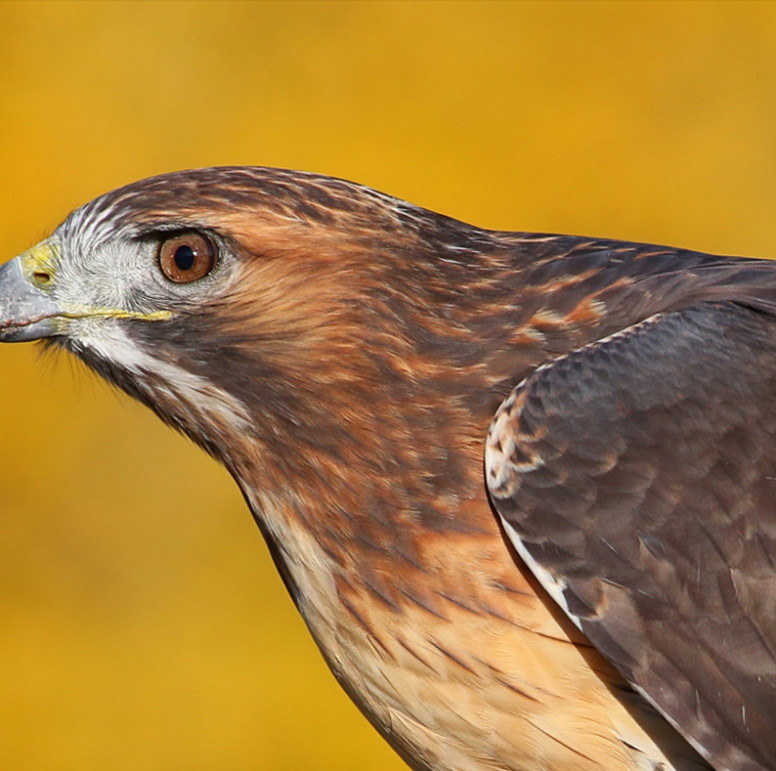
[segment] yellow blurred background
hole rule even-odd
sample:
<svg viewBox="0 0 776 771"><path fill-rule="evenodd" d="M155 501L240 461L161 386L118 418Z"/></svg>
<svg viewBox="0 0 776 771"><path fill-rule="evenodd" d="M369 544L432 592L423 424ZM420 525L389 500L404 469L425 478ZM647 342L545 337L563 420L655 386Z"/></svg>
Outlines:
<svg viewBox="0 0 776 771"><path fill-rule="evenodd" d="M768 3L482 2L310 2L0 3L0 255L8 259L48 233L74 207L115 186L162 171L214 164L260 164L307 169L353 179L482 226L611 236L756 256L776 255L776 5ZM240 496L225 472L127 397L116 394L66 357L41 357L33 344L0 348L0 769L344 769L404 768L341 693L291 606Z"/></svg>

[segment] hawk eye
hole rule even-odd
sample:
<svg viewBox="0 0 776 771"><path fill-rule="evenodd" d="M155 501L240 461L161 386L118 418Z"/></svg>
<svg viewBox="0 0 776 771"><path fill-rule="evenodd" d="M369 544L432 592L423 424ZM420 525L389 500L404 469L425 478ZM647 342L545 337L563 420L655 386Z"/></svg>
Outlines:
<svg viewBox="0 0 776 771"><path fill-rule="evenodd" d="M202 278L209 274L215 266L216 258L216 249L211 240L199 233L185 233L169 237L161 242L158 253L159 266L166 278L175 283L188 283Z"/></svg>

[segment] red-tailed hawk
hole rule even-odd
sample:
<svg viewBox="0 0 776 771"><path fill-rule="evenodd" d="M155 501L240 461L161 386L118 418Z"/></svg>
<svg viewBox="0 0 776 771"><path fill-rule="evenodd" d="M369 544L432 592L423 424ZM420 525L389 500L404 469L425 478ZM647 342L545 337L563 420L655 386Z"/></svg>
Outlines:
<svg viewBox="0 0 776 771"><path fill-rule="evenodd" d="M0 268L0 340L40 340L72 352L226 464L245 495L279 569L332 671L371 722L414 769L573 771L651 769L753 771L776 767L776 263L598 239L482 230L348 182L311 174L260 168L216 168L170 174L128 185L78 209L46 240Z"/></svg>

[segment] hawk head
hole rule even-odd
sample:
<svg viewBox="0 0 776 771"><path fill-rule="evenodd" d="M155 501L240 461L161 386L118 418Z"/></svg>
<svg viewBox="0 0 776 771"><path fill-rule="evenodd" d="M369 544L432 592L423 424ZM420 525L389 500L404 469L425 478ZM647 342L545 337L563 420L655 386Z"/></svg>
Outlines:
<svg viewBox="0 0 776 771"><path fill-rule="evenodd" d="M74 353L110 381L132 394L233 468L256 454L256 446L264 446L264 456L292 466L303 461L305 441L343 454L357 432L370 449L358 397L371 406L406 378L417 352L416 330L425 334L430 347L436 334L434 318L426 318L430 293L450 294L447 282L433 268L445 264L425 257L445 226L459 260L472 236L453 223L358 185L311 174L254 168L217 168L175 173L136 183L103 196L73 212L52 236L1 268L5 300L0 315L0 340L21 341L43 338ZM442 306L438 313L447 326L452 314ZM289 431L293 433L296 450L289 446Z"/></svg>

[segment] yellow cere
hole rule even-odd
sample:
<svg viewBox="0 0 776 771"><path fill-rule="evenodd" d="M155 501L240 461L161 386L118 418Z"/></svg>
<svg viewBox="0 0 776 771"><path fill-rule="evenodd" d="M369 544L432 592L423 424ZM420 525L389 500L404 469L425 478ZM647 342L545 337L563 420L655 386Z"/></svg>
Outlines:
<svg viewBox="0 0 776 771"><path fill-rule="evenodd" d="M50 238L42 241L25 252L19 257L24 276L32 283L40 287L50 284L56 273L56 264L60 255L58 239Z"/></svg>

